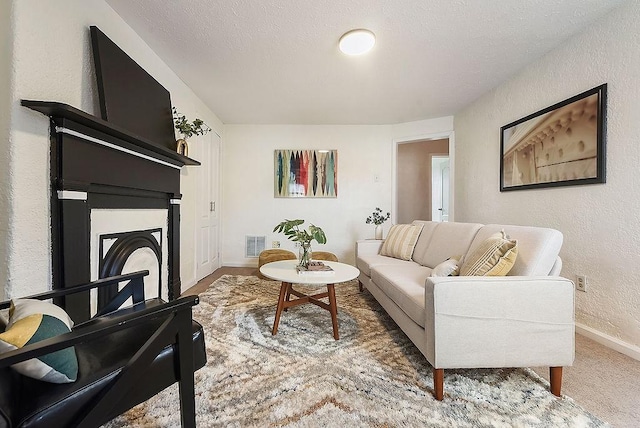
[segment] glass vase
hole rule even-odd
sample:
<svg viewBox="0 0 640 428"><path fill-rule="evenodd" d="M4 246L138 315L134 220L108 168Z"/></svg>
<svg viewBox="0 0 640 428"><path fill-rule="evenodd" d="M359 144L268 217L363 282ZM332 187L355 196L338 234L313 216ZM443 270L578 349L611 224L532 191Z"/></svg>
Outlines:
<svg viewBox="0 0 640 428"><path fill-rule="evenodd" d="M381 225L376 225L375 230L375 239L378 240L382 240L383 238L383 226Z"/></svg>
<svg viewBox="0 0 640 428"><path fill-rule="evenodd" d="M299 258L298 256L299 261L298 265L301 267L308 268L309 264L312 259L312 255L311 244L310 242L301 242L299 249Z"/></svg>

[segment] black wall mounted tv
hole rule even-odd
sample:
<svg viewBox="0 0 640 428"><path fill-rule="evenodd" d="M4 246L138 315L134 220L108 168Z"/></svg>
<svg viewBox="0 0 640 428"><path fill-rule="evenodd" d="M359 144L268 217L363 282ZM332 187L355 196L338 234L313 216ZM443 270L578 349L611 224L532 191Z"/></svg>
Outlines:
<svg viewBox="0 0 640 428"><path fill-rule="evenodd" d="M176 145L170 95L167 90L102 32L94 25L90 29L101 114L102 119L119 126L158 145L176 151Z"/></svg>

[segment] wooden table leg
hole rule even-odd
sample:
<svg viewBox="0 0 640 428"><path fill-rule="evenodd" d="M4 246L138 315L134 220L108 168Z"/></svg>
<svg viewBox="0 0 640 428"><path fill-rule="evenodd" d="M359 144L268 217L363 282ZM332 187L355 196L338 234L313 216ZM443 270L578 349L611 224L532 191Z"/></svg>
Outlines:
<svg viewBox="0 0 640 428"><path fill-rule="evenodd" d="M287 288L285 296L285 302L289 302L290 300L291 293L292 289L292 284ZM287 312L288 310L288 308L284 308L284 311Z"/></svg>
<svg viewBox="0 0 640 428"><path fill-rule="evenodd" d="M331 316L332 320L334 340L339 340L338 326L337 315L337 307L335 293L335 289L334 284L327 284L329 303Z"/></svg>
<svg viewBox="0 0 640 428"><path fill-rule="evenodd" d="M280 318L285 302L285 298L290 292L291 283L286 282L282 282L279 297L275 318L273 327L272 331L272 335L276 335L277 333Z"/></svg>

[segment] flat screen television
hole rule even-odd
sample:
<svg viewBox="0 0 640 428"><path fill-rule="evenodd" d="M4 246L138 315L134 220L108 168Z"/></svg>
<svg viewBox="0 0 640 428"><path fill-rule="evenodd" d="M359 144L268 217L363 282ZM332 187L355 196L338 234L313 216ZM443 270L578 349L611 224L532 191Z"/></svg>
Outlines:
<svg viewBox="0 0 640 428"><path fill-rule="evenodd" d="M98 92L102 119L119 126L162 147L175 150L176 144L171 106L170 93L101 31L95 26L91 26L90 31L97 81Z"/></svg>

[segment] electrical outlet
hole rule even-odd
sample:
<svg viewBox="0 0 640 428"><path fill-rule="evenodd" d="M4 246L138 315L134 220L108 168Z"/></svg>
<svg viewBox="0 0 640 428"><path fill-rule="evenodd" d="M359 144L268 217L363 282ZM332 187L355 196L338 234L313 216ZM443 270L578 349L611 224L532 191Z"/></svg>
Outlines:
<svg viewBox="0 0 640 428"><path fill-rule="evenodd" d="M294 241L294 246L295 248L299 248L300 246L300 242L296 241Z"/></svg>
<svg viewBox="0 0 640 428"><path fill-rule="evenodd" d="M272 241L272 248L280 248L280 241Z"/></svg>
<svg viewBox="0 0 640 428"><path fill-rule="evenodd" d="M580 291L585 292L587 291L587 280L586 276L582 275L577 275L576 288L576 289Z"/></svg>

